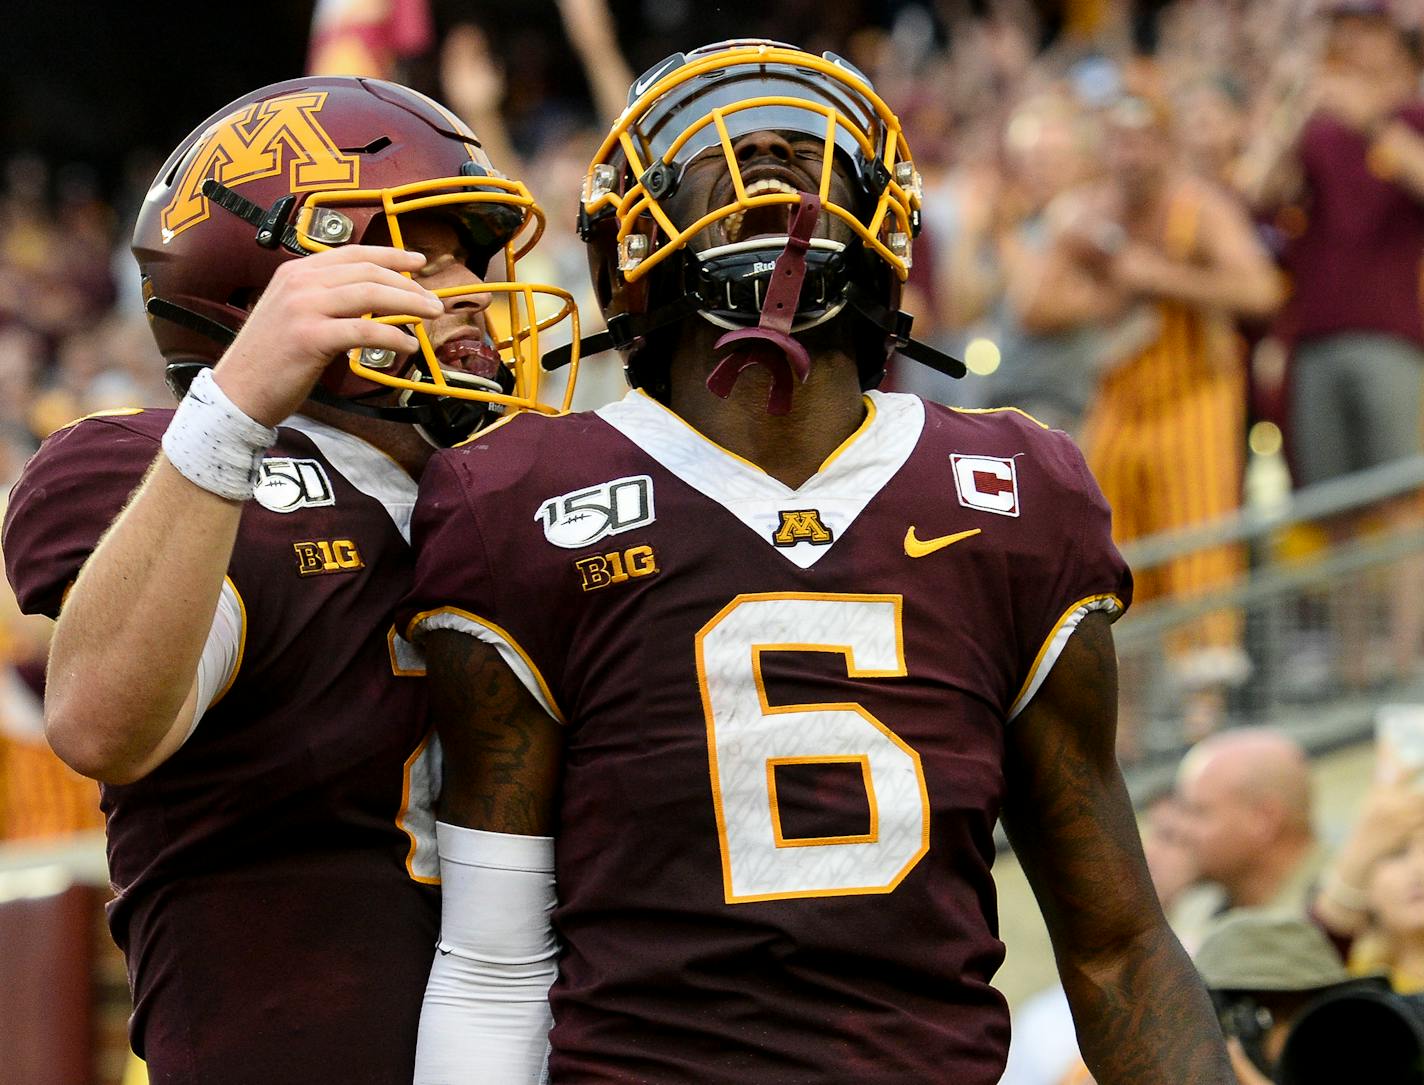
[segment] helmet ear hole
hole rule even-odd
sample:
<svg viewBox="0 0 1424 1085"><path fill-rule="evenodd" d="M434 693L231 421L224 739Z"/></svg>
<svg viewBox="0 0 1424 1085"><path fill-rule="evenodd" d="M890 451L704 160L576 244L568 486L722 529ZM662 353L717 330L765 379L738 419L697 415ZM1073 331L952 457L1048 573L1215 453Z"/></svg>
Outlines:
<svg viewBox="0 0 1424 1085"><path fill-rule="evenodd" d="M244 287L231 291L226 303L231 307L244 312L249 311L256 301L260 293L251 287Z"/></svg>

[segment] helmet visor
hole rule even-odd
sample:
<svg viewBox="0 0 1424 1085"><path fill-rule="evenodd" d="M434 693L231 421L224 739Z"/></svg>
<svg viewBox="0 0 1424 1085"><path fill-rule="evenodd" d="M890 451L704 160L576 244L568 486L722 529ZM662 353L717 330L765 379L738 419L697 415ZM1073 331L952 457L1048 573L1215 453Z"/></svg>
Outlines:
<svg viewBox="0 0 1424 1085"><path fill-rule="evenodd" d="M732 141L756 131L774 131L823 138L828 132L828 120L834 118L833 140L836 147L855 161L878 158L883 155L886 130L871 102L847 83L827 79L814 70L783 64L735 65L695 77L676 94L664 94L653 101L628 130L640 151L645 165L660 160L682 164L720 142L723 130Z"/></svg>

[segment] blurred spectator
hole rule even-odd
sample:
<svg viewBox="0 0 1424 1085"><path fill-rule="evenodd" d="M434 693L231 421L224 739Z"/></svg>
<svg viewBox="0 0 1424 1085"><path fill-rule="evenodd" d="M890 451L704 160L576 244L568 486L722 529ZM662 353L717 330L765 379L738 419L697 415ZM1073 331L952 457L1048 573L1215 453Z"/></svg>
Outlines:
<svg viewBox="0 0 1424 1085"><path fill-rule="evenodd" d="M586 249L574 230L585 171L602 136L592 125L562 132L558 137L546 139L532 161L525 162L514 147L500 109L505 95L504 74L483 32L472 24L454 26L440 46L440 77L445 98L477 133L493 161L506 163L511 175L530 177L532 193L545 215L545 232L538 248L520 267L529 281L549 283L568 291L577 301L584 336L599 330L601 320L590 282ZM605 0L565 0L560 9L575 49L586 63L601 55L615 73L626 71L626 63L619 52ZM618 398L627 389L619 366L609 357L583 368L575 392L574 409L592 409ZM600 111L612 108L610 78L590 69ZM544 399L557 403L567 377L567 369L544 375ZM540 339L541 352L563 345L573 327L566 323ZM628 74L611 117L621 110L632 76Z"/></svg>
<svg viewBox="0 0 1424 1085"><path fill-rule="evenodd" d="M1299 1085L1327 1085L1367 1080L1373 1085L1418 1085L1423 1082L1424 1028L1416 1010L1394 995L1382 980L1352 979L1322 932L1305 919L1237 912L1223 920L1205 939L1195 961L1217 1007L1240 1085L1270 1085L1274 1080Z"/></svg>
<svg viewBox="0 0 1424 1085"><path fill-rule="evenodd" d="M1315 914L1330 933L1349 948L1350 968L1357 973L1386 971L1395 989L1404 993L1424 993L1424 792L1417 777L1379 783L1368 793L1349 836L1330 863L1315 900Z"/></svg>
<svg viewBox="0 0 1424 1085"><path fill-rule="evenodd" d="M20 325L0 326L0 426L10 431L28 431L34 439L33 446L37 447L40 435L33 421L34 400L40 376L45 363L44 340L39 334Z"/></svg>
<svg viewBox="0 0 1424 1085"><path fill-rule="evenodd" d="M22 614L7 582L0 581L0 841L51 837L103 826L97 785L74 772L54 755L45 740L42 715L43 676L51 624L47 619ZM5 425L0 428L0 514L10 488L35 445L29 429Z"/></svg>
<svg viewBox="0 0 1424 1085"><path fill-rule="evenodd" d="M1246 89L1235 79L1221 72L1193 77L1178 94L1174 105L1175 135L1186 162L1196 174L1225 188L1232 187L1247 136Z"/></svg>
<svg viewBox="0 0 1424 1085"><path fill-rule="evenodd" d="M1323 859L1313 826L1312 789L1308 759L1298 743L1282 732L1266 728L1242 728L1220 732L1194 745L1180 764L1176 787L1182 803L1182 833L1195 861L1200 884L1182 895L1171 913L1173 926L1189 950L1197 944L1212 918L1231 910L1246 909L1304 917Z"/></svg>
<svg viewBox="0 0 1424 1085"><path fill-rule="evenodd" d="M1340 0L1330 6L1318 57L1288 55L1272 121L1262 128L1243 179L1261 207L1275 210L1290 236L1283 256L1294 285L1286 321L1296 340L1290 372L1290 443L1298 485L1307 486L1417 453L1424 368L1424 315L1420 303L1420 268L1424 253L1424 103L1419 96L1420 62L1417 33L1402 25L1384 0ZM1424 567L1414 561L1381 592L1390 598L1391 644L1376 656L1389 660L1400 677L1411 673L1418 659L1424 612ZM1370 618L1360 602L1382 602L1351 587L1338 598L1336 619L1350 684L1370 684ZM1385 523L1401 528L1420 515L1414 495L1381 509ZM1331 526L1339 539L1361 527L1357 517Z"/></svg>
<svg viewBox="0 0 1424 1085"><path fill-rule="evenodd" d="M995 263L1002 277L1002 295L994 315L995 337L1003 358L998 369L986 379L984 397L989 403L1018 405L1048 425L1076 434L1094 392L1095 364L1101 347L1098 327L1085 323L1040 335L1024 326L1020 313L1032 310L1045 283L1045 254L1052 236L1060 229L1070 201L1060 198L1090 178L1094 139L1089 120L1070 95L1061 92L1029 99L1013 114L1003 135L1009 182L997 199L999 217Z"/></svg>
<svg viewBox="0 0 1424 1085"><path fill-rule="evenodd" d="M367 76L388 79L397 78L398 61L427 51L433 43L433 29L428 0L318 0L313 13L307 68L310 74Z"/></svg>
<svg viewBox="0 0 1424 1085"><path fill-rule="evenodd" d="M1105 112L1107 178L1076 194L1077 208L1044 257L1041 285L1023 315L1024 325L1041 333L1064 332L1096 323L1110 325L1098 353L1099 381L1083 437L1085 455L1114 511L1114 534L1122 542L1224 518L1239 505L1243 466L1245 397L1242 349L1229 317L1270 314L1282 299L1279 279L1240 206L1220 190L1176 165L1166 105L1154 98L1126 95ZM1174 680L1186 695L1188 736L1199 737L1219 724L1227 690L1249 674L1238 612L1218 610L1182 632L1170 647ZM1138 574L1136 599L1196 597L1235 581L1245 569L1241 549L1226 546L1196 551Z"/></svg>

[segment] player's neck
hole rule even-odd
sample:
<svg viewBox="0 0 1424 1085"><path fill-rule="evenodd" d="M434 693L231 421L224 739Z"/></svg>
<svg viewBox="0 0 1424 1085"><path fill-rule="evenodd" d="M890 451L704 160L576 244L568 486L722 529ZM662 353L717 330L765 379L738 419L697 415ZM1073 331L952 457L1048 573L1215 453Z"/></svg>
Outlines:
<svg viewBox="0 0 1424 1085"><path fill-rule="evenodd" d="M822 463L862 424L866 410L854 361L843 353L814 354L809 378L794 389L790 412L778 417L766 412L772 374L760 365L744 372L725 401L708 390L706 380L714 364L680 364L675 358L671 374L671 409L706 437L753 464L792 489L797 488L818 471Z"/></svg>
<svg viewBox="0 0 1424 1085"><path fill-rule="evenodd" d="M309 399L301 408L301 413L365 441L392 459L414 479L418 480L435 450L411 425L360 416Z"/></svg>

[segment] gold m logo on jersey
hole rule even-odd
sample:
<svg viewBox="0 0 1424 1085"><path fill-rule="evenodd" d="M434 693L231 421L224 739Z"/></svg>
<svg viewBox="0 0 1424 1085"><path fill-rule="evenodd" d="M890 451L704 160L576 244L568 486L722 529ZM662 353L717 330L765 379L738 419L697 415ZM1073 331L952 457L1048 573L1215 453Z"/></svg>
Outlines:
<svg viewBox="0 0 1424 1085"><path fill-rule="evenodd" d="M324 92L301 92L257 103L219 122L204 139L175 188L174 196L161 215L165 243L210 215L209 202L201 193L202 182L210 177L230 187L289 171L291 192L359 187L359 158L342 152L316 119L328 95Z"/></svg>
<svg viewBox="0 0 1424 1085"><path fill-rule="evenodd" d="M778 547L792 547L804 541L818 546L830 544L833 540L833 531L822 523L819 511L815 509L779 511L780 525L772 535L772 542Z"/></svg>

